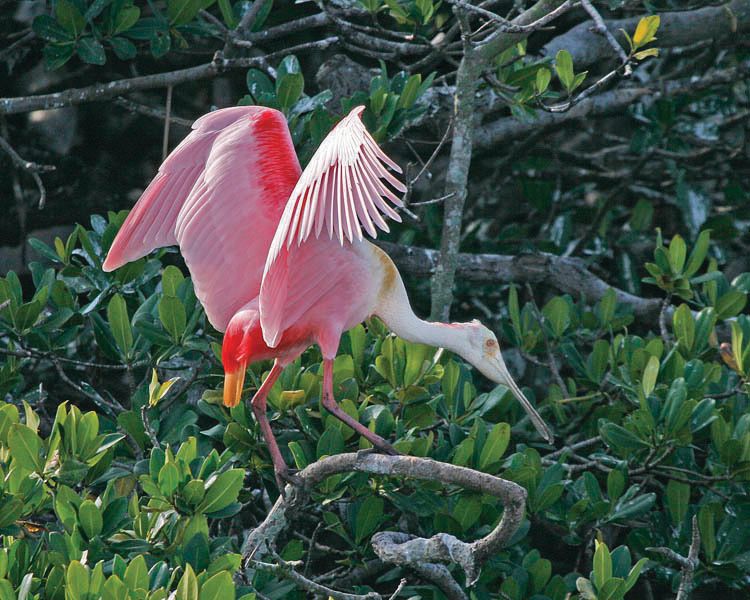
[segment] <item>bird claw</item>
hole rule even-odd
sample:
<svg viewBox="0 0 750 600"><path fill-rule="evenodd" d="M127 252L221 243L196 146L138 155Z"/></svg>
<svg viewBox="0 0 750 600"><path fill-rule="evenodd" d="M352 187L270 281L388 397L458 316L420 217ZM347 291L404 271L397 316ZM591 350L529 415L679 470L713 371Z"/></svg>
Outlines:
<svg viewBox="0 0 750 600"><path fill-rule="evenodd" d="M304 488L304 480L296 474L299 471L286 468L275 471L276 482L281 495L286 499L286 484L290 484L294 490Z"/></svg>

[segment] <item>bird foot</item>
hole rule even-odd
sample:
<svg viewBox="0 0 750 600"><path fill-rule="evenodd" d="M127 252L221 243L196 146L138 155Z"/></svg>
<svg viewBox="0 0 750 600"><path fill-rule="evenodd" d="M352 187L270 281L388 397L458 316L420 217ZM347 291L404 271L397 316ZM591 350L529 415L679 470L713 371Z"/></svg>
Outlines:
<svg viewBox="0 0 750 600"><path fill-rule="evenodd" d="M286 484L290 484L293 488L297 488L301 489L304 488L304 480L297 475L298 471L290 469L287 467L283 469L275 469L275 477L280 494L286 499Z"/></svg>

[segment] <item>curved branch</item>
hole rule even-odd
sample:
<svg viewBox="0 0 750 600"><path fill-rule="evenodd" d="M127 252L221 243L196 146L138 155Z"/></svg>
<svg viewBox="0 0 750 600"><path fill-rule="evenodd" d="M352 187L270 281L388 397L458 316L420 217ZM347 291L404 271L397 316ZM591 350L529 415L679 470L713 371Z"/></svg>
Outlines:
<svg viewBox="0 0 750 600"><path fill-rule="evenodd" d="M383 476L435 481L494 496L500 499L504 507L503 517L493 531L484 537L469 544L447 534L439 534L429 539L415 538L407 534L388 532L377 534L372 538L373 548L382 560L415 568L420 574L427 576L420 567L434 563L448 563L461 565L470 583L475 581L482 565L489 556L505 545L519 527L524 515L526 491L519 485L485 473L425 458L381 455L368 452L359 452L330 456L309 465L297 474L302 486L287 486L285 492L277 501L264 521L247 535L243 548L246 565L252 566L253 562L272 552L272 546L293 516L290 512L300 507L313 487L328 477L341 473L360 472Z"/></svg>

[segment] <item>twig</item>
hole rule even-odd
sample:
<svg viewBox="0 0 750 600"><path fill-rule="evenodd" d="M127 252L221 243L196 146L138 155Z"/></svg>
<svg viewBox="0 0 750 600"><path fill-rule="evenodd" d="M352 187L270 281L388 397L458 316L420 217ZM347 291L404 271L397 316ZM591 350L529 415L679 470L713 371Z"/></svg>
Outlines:
<svg viewBox="0 0 750 600"><path fill-rule="evenodd" d="M276 559L279 564L273 564L260 561L251 558L247 562L250 567L272 573L278 576L286 578L294 582L302 589L313 594L334 598L334 600L381 600L383 596L374 592L369 592L363 595L346 593L328 587L315 582L309 579L295 570L292 565L277 556Z"/></svg>
<svg viewBox="0 0 750 600"><path fill-rule="evenodd" d="M620 59L621 63L626 66L625 75L628 76L632 71L629 64L629 59L622 47L616 40L609 30L600 14L589 0L580 0L583 7L594 23L595 31L604 37Z"/></svg>
<svg viewBox="0 0 750 600"><path fill-rule="evenodd" d="M406 585L408 581L404 578L402 578L399 583L397 587L391 595L388 600L395 600L401 592Z"/></svg>
<svg viewBox="0 0 750 600"><path fill-rule="evenodd" d="M46 201L46 189L40 177L39 173L53 171L57 168L51 165L44 165L23 159L15 150L6 139L0 136L0 146L9 156L15 165L30 175L34 180L40 195L38 205L39 209L43 209Z"/></svg>
<svg viewBox="0 0 750 600"><path fill-rule="evenodd" d="M144 403L141 407L140 412L144 429L151 443L154 448L160 448L160 443L151 425L150 420L148 416L148 412L149 408L148 402L144 402Z"/></svg>
<svg viewBox="0 0 750 600"><path fill-rule="evenodd" d="M540 29L559 16L574 6L575 2L568 0L547 14L531 23L527 24L523 24L515 23L504 18L491 11L485 9L471 4L464 0L448 0L451 4L484 17L495 23L497 27L496 31L493 36L503 33L530 33ZM488 37L483 43L490 41Z"/></svg>
<svg viewBox="0 0 750 600"><path fill-rule="evenodd" d="M118 97L114 99L114 103L132 112L155 118L163 121L166 117L165 111L160 108L154 107L139 103L133 101L124 97ZM169 119L172 123L186 127L191 128L194 121L186 119L170 114Z"/></svg>
<svg viewBox="0 0 750 600"><path fill-rule="evenodd" d="M21 350L12 350L0 347L0 354L15 356L21 358L29 358L46 359L54 362L56 361L73 365L82 368L88 368L114 370L125 370L146 365L149 361L138 361L129 365L121 364L109 364L78 360L59 356L47 351L31 350L25 348ZM7 300L0 307L0 311L11 301Z"/></svg>
<svg viewBox="0 0 750 600"><path fill-rule="evenodd" d="M169 148L169 135L171 119L173 85L168 85L165 104L165 112L162 149L162 160L165 160L168 154ZM260 2L256 2L256 4L260 4Z"/></svg>
<svg viewBox="0 0 750 600"><path fill-rule="evenodd" d="M527 292L530 296L532 309L539 324L544 342L547 356L547 365L551 371L554 379L558 385L562 394L567 395L568 390L560 374L556 359L555 359L544 324L543 316L536 303L533 291L530 284L526 283Z"/></svg>
<svg viewBox="0 0 750 600"><path fill-rule="evenodd" d="M694 515L691 522L692 528L692 536L687 558L667 547L650 547L645 549L662 555L671 560L679 564L682 568L680 583L677 591L676 600L688 600L692 587L692 583L695 571L699 565L698 554L699 552L701 539L697 516Z"/></svg>

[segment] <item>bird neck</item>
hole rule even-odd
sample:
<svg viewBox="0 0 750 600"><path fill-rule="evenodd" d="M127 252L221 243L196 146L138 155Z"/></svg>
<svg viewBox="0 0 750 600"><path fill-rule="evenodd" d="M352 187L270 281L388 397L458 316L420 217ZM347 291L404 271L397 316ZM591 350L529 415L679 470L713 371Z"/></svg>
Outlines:
<svg viewBox="0 0 750 600"><path fill-rule="evenodd" d="M379 315L391 331L400 337L410 342L426 344L431 346L444 348L460 355L464 355L466 343L463 327L461 323L453 323L449 324L437 322L428 322L415 315L408 301L394 307L385 314Z"/></svg>
<svg viewBox="0 0 750 600"><path fill-rule="evenodd" d="M411 307L406 290L399 272L388 255L372 243L362 247L370 253L373 263L374 271L379 272L380 283L374 313L382 320L390 330L400 337L408 341L425 344L435 347L441 347L466 357L468 339L463 324L449 324L425 321L417 316Z"/></svg>

